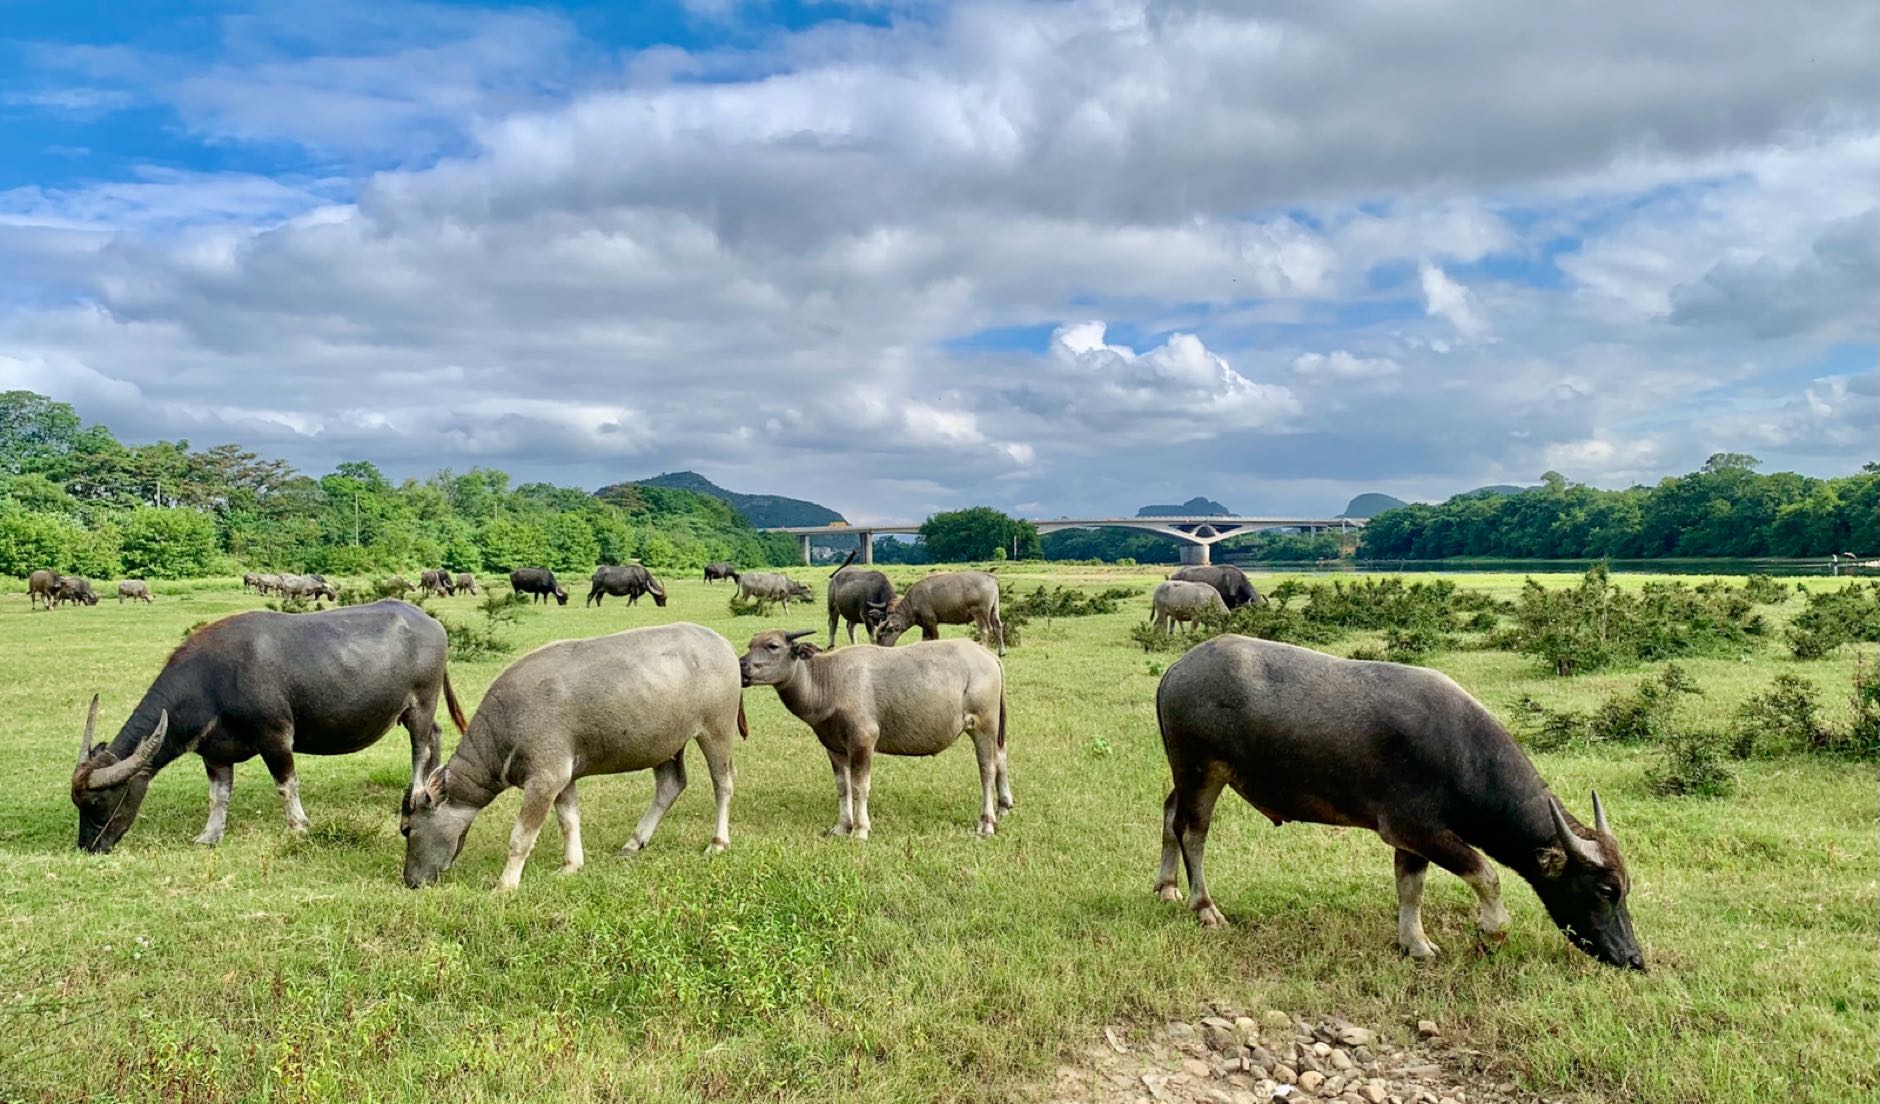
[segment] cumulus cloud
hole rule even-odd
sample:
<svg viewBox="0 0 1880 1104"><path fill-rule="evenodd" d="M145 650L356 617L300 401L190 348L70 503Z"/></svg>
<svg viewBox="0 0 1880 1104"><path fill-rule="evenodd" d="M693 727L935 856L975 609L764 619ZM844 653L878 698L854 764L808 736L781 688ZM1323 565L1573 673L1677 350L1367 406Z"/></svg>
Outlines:
<svg viewBox="0 0 1880 1104"><path fill-rule="evenodd" d="M1470 339L1480 338L1489 329L1481 313L1479 302L1470 290L1449 277L1440 267L1426 263L1419 267L1419 280L1425 302L1426 313L1433 317L1440 317L1449 322L1460 336Z"/></svg>
<svg viewBox="0 0 1880 1104"><path fill-rule="evenodd" d="M1249 381L1192 334L1174 333L1159 346L1140 353L1126 346L1105 343L1105 323L1092 321L1058 327L1050 341L1051 355L1062 370L1054 382L1063 403L1062 414L1083 427L1100 431L1118 431L1152 440L1188 440L1213 436L1233 430L1274 425L1300 412L1300 403L1287 387Z"/></svg>

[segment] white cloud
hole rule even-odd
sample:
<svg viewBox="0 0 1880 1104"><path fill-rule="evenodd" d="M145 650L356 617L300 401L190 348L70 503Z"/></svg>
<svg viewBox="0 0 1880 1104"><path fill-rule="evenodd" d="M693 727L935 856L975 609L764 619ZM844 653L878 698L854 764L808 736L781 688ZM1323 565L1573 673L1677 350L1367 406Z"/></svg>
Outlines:
<svg viewBox="0 0 1880 1104"><path fill-rule="evenodd" d="M1476 339L1485 335L1489 327L1482 316L1479 302L1470 290L1447 276L1440 267L1426 263L1419 267L1419 279L1428 315L1447 320L1464 339Z"/></svg>

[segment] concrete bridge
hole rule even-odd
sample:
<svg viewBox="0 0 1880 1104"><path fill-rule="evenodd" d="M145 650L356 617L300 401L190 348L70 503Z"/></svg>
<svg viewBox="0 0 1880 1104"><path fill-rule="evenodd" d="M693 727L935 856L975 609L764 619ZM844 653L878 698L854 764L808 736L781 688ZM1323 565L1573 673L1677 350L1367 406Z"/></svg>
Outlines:
<svg viewBox="0 0 1880 1104"><path fill-rule="evenodd" d="M1121 528L1162 534L1182 542L1181 559L1182 564L1209 564L1212 545L1228 538L1264 530L1293 529L1314 533L1336 529L1342 532L1363 528L1365 519L1231 516L1153 516L1149 517L1036 519L1031 521L1041 535L1072 528ZM765 528L758 531L801 537L804 564L809 564L812 538L819 536L860 536L863 563L872 563L874 537L884 534L917 534L920 524L881 524L853 525L840 523L814 526Z"/></svg>

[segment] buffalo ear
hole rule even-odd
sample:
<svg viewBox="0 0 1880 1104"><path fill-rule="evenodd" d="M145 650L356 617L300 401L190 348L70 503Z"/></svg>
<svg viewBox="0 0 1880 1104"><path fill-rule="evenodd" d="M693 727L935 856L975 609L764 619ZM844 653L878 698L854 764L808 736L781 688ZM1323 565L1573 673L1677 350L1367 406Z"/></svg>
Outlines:
<svg viewBox="0 0 1880 1104"><path fill-rule="evenodd" d="M808 641L799 641L793 645L793 655L799 659L807 659L823 652L820 647Z"/></svg>
<svg viewBox="0 0 1880 1104"><path fill-rule="evenodd" d="M423 807L439 805L444 801L448 785L448 766L440 766L427 777L421 792L424 799Z"/></svg>
<svg viewBox="0 0 1880 1104"><path fill-rule="evenodd" d="M1537 863L1543 876L1551 879L1560 877L1565 871L1568 859L1564 850L1556 845L1539 849L1536 854Z"/></svg>

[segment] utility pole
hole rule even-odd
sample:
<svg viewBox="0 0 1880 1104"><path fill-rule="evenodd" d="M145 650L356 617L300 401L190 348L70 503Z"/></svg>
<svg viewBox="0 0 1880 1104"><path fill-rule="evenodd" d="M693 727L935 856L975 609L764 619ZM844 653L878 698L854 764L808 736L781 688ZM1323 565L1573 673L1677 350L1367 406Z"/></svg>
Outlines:
<svg viewBox="0 0 1880 1104"><path fill-rule="evenodd" d="M357 547L359 543L359 499L356 491L354 498L354 521L353 546Z"/></svg>

